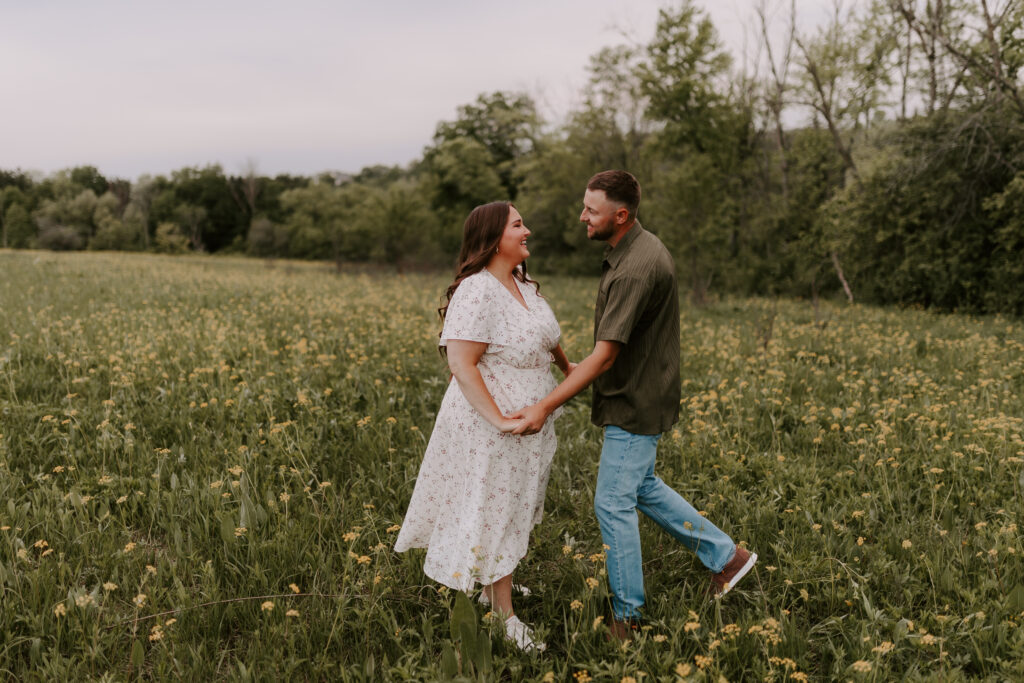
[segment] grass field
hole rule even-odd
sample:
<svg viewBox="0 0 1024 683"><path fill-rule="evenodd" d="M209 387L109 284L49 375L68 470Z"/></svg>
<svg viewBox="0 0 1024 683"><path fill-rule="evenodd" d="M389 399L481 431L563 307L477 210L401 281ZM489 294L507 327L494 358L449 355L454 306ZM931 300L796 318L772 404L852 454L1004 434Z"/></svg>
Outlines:
<svg viewBox="0 0 1024 683"><path fill-rule="evenodd" d="M823 304L818 315L807 301L729 300L682 312L683 419L660 443L659 474L761 558L753 574L719 603L703 597L709 577L695 557L643 519L648 627L626 648L606 643L607 593L600 536L591 509L601 434L589 424L589 397L574 399L558 424L559 443L543 520L516 577L535 591L516 608L550 645L543 655L524 655L507 647L481 609L423 577L421 550L399 555L391 551L448 376L436 351L438 298L445 276L338 275L321 265L127 255L0 251L0 679L446 680L459 673L467 678L564 681L1014 679L1024 678L1024 583L1021 488L1024 483L1024 325L1015 321ZM588 351L595 281L540 276L541 284L563 326L563 344L574 361Z"/></svg>

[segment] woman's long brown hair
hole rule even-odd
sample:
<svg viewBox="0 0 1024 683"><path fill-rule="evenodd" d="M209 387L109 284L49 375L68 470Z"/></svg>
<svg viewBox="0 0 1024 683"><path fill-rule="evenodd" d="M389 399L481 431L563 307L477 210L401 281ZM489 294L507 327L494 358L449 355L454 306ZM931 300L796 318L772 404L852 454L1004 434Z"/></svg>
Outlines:
<svg viewBox="0 0 1024 683"><path fill-rule="evenodd" d="M438 310L443 325L449 303L458 286L467 278L483 270L497 249L505 229L513 205L509 202L499 201L478 206L471 211L464 223L463 235L455 278L445 292L443 304ZM514 277L524 283L532 283L539 289L539 284L527 276L527 265L525 259L513 273ZM442 355L445 355L444 347L440 347Z"/></svg>

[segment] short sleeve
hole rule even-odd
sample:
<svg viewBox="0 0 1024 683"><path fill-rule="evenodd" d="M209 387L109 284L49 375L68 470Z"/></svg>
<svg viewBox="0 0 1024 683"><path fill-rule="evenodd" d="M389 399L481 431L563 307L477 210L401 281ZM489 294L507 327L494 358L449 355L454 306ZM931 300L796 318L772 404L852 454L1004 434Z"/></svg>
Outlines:
<svg viewBox="0 0 1024 683"><path fill-rule="evenodd" d="M613 341L627 343L645 308L653 288L648 278L619 277L610 284L602 316L595 331L595 341Z"/></svg>
<svg viewBox="0 0 1024 683"><path fill-rule="evenodd" d="M497 316L493 293L478 273L463 280L453 294L447 309L439 345L446 346L449 339L495 343L500 321Z"/></svg>

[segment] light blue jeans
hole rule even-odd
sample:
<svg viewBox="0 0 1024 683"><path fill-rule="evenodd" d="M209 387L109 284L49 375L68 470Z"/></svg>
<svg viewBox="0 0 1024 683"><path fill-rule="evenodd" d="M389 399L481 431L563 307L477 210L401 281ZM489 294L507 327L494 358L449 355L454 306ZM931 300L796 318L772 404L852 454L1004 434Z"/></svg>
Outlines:
<svg viewBox="0 0 1024 683"><path fill-rule="evenodd" d="M607 551L607 570L613 597L613 610L618 620L638 618L644 601L644 591L638 509L678 540L696 553L701 562L713 573L721 571L733 556L736 546L731 538L698 513L692 505L654 474L657 442L661 436L633 434L615 426L606 426L594 503L595 511Z"/></svg>

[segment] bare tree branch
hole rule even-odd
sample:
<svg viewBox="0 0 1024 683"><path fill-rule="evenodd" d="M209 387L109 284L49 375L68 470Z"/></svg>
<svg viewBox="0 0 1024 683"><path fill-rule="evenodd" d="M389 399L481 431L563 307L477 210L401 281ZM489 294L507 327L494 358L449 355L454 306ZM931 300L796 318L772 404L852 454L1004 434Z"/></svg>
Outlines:
<svg viewBox="0 0 1024 683"><path fill-rule="evenodd" d="M788 89L789 72L793 45L795 41L795 23L796 19L795 0L791 0L790 5L788 30L781 62L777 65L768 33L768 21L765 0L761 1L755 9L758 16L762 39L765 46L774 88L770 96L766 97L766 103L773 116L776 142L780 157L780 164L783 198L789 198L789 188L787 147L782 120L782 115L785 105L785 94Z"/></svg>

